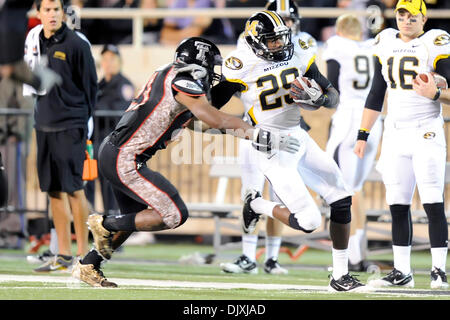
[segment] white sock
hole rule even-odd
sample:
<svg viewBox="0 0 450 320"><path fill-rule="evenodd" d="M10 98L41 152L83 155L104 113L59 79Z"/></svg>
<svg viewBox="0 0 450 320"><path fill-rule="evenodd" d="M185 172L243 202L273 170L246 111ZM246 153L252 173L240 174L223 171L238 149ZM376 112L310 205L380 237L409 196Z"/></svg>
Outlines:
<svg viewBox="0 0 450 320"><path fill-rule="evenodd" d="M332 248L333 271L332 273L333 279L337 280L348 273L348 249L340 250L339 250Z"/></svg>
<svg viewBox="0 0 450 320"><path fill-rule="evenodd" d="M366 257L367 242L366 241L365 229L357 229L355 234L358 240L359 251L361 256L361 260L364 260Z"/></svg>
<svg viewBox="0 0 450 320"><path fill-rule="evenodd" d="M59 253L58 244L58 240L56 230L55 228L51 228L50 233L50 241L49 250L55 255L57 255Z"/></svg>
<svg viewBox="0 0 450 320"><path fill-rule="evenodd" d="M431 248L432 264L432 271L435 267L440 269L445 272L446 270L446 261L448 248L446 247L439 247L437 248Z"/></svg>
<svg viewBox="0 0 450 320"><path fill-rule="evenodd" d="M393 245L392 248L393 248L394 262L394 268L400 271L404 274L406 275L410 273L411 273L410 258L411 250L411 246L397 246Z"/></svg>
<svg viewBox="0 0 450 320"><path fill-rule="evenodd" d="M259 197L249 203L251 207L255 212L259 214L263 214L273 218L273 214L272 212L274 208L278 203L263 199L264 198Z"/></svg>
<svg viewBox="0 0 450 320"><path fill-rule="evenodd" d="M258 235L243 235L242 238L242 244L243 254L247 256L252 262L256 262L256 251L258 239Z"/></svg>
<svg viewBox="0 0 450 320"><path fill-rule="evenodd" d="M362 259L361 252L360 244L358 236L356 234L351 236L350 235L348 246L348 253L349 261L351 264L355 264L359 263Z"/></svg>
<svg viewBox="0 0 450 320"><path fill-rule="evenodd" d="M277 237L269 236L267 237L266 238L266 261L271 258L274 258L276 261L278 258L279 252L281 244L281 237Z"/></svg>

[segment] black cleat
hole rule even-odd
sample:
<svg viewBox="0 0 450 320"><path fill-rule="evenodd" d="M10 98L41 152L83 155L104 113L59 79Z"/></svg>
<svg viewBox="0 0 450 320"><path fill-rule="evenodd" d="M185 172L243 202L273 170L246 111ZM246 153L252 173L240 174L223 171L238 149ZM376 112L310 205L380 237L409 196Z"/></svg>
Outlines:
<svg viewBox="0 0 450 320"><path fill-rule="evenodd" d="M257 198L261 196L260 192L253 190L248 190L245 197L245 201L243 209L243 213L242 228L244 233L247 234L251 234L255 229L256 225L259 220L261 214L256 213L251 207L250 202Z"/></svg>
<svg viewBox="0 0 450 320"><path fill-rule="evenodd" d="M272 257L265 262L264 267L264 271L269 274L279 275L284 274L288 274L288 270L280 266L280 265L276 259Z"/></svg>
<svg viewBox="0 0 450 320"><path fill-rule="evenodd" d="M447 289L449 286L447 279L446 273L442 270L438 268L435 267L431 272L431 280L430 287L433 289Z"/></svg>
<svg viewBox="0 0 450 320"><path fill-rule="evenodd" d="M332 275L329 276L331 280L329 284L328 291L335 292L347 292L351 291L356 292L366 290L366 289L365 285L360 282L356 277L351 275L348 273L337 280L335 280L332 276Z"/></svg>
<svg viewBox="0 0 450 320"><path fill-rule="evenodd" d="M370 280L369 285L376 288L385 287L395 286L400 287L404 287L413 288L414 286L414 280L412 274L413 273L410 273L406 275L404 274L400 271L394 268L391 272L384 277L380 279Z"/></svg>
<svg viewBox="0 0 450 320"><path fill-rule="evenodd" d="M247 256L243 254L239 257L232 263L221 263L220 266L223 271L229 273L241 273L256 274L258 273L258 269L256 263L251 261Z"/></svg>

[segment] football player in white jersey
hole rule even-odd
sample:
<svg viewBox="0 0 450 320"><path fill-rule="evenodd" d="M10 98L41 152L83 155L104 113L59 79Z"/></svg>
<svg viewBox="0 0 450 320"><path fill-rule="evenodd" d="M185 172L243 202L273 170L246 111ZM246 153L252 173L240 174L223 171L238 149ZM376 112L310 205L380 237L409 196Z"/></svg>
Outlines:
<svg viewBox="0 0 450 320"><path fill-rule="evenodd" d="M297 43L303 47L309 47L310 53L316 53L317 49L317 44L315 40L309 33L300 31L300 16L296 4L291 0L271 0L266 5L266 10L275 11L282 17L286 24L292 30L292 41ZM282 241L281 237L283 228L283 224L277 220L267 217L266 222L265 255L264 271L269 274L287 274L288 270L280 266L278 262L278 256ZM223 271L230 273L249 273L254 274L258 272L256 261L256 253L259 228L255 228L255 231L251 234L242 233L242 255L237 258L234 262L222 263L220 266ZM242 173L242 179L241 198L244 200L246 190L253 189L263 192L265 182L265 178L263 174L257 167L253 165L250 159L250 155L251 143L240 139L239 142L239 161ZM238 49L248 47L243 34L239 38L237 45ZM251 103L244 103L244 117L247 121L251 121L246 115L252 105ZM270 199L278 201L269 184ZM309 127L301 117L301 126L308 131Z"/></svg>
<svg viewBox="0 0 450 320"><path fill-rule="evenodd" d="M447 83L450 79L450 34L443 30L434 29L424 32L423 28L427 19L425 3L421 0L402 0L397 3L395 11L398 30L392 28L384 30L377 35L374 52L376 56L374 77L371 90L367 98L355 149L357 156L364 157L368 133L381 112L385 92L388 91L387 112L385 120L382 147L377 167L382 175L386 191L386 201L389 206L392 217L392 228L394 268L386 277L370 282L374 286L391 286L414 287L414 281L410 263L410 257L412 237L412 227L410 207L416 185L425 211L428 218L432 261L431 268L431 288L448 288L445 270L448 244L448 229L445 215L443 198L446 156L446 144L443 126L442 109L441 103L449 103L450 89L437 89L430 72L434 71L446 78ZM416 75L427 73L430 80L426 82Z"/></svg>
<svg viewBox="0 0 450 320"><path fill-rule="evenodd" d="M300 140L300 150L290 156L285 152L270 151L266 152L259 147L258 142L252 144L250 159L270 183L281 203L265 200L258 191L250 190L246 192L243 214L243 229L248 233L252 233L261 214L274 218L295 229L310 233L320 226L322 219L320 212L306 185L322 196L331 207L330 222L330 235L332 242L333 273L330 277L329 290L334 291L359 291L366 287L348 272L348 259L347 252L351 215L351 193L346 187L342 174L333 159L326 154L300 126L301 117L299 104L295 103L290 94L300 103L307 102L317 108L323 106L331 108L338 106L339 94L319 71L315 61L315 55L310 49L291 42L291 31L285 24L280 15L272 11L263 11L254 14L246 21L245 39L249 46L238 48L229 54L222 65L222 72L225 80L215 87L221 94L211 94L223 104L235 93L239 91L244 104L250 104L247 114L256 126L286 133ZM291 87L293 81L300 76L308 77L316 88L320 85L324 93L311 89L302 90L300 95L295 95ZM212 104L217 106L217 100Z"/></svg>
<svg viewBox="0 0 450 320"><path fill-rule="evenodd" d="M340 168L349 187L354 193L352 200L352 218L349 245L349 270L354 271L365 271L369 265L365 260L365 219L364 204L361 189L373 166L382 132L382 123L380 117L376 122L367 143L366 156L362 159L356 156L353 150L362 116L365 101L369 92L373 76L373 68L372 49L374 38L362 42L362 25L356 16L351 14L343 14L336 21L336 35L328 39L322 57L327 63L327 77L333 85L340 93L340 102L335 113L333 114L330 134L326 149L327 153L334 158Z"/></svg>

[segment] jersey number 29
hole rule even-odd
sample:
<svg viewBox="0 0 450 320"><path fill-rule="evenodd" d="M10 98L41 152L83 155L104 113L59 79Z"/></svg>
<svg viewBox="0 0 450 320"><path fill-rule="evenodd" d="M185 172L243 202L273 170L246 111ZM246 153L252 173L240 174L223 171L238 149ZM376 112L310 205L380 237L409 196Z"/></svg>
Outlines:
<svg viewBox="0 0 450 320"><path fill-rule="evenodd" d="M282 97L277 97L271 104L267 100L268 96L274 95L279 91L280 87L277 77L273 74L269 74L259 78L256 82L258 88L263 87L265 82L271 82L272 87L261 92L259 98L261 105L262 111L270 110L282 107L283 105ZM289 90L290 84L294 79L298 77L299 73L297 68L288 68L290 69L283 70L280 74L281 84L284 89ZM294 102L292 98L288 94L283 96L286 104L291 104ZM289 82L288 77L292 78Z"/></svg>

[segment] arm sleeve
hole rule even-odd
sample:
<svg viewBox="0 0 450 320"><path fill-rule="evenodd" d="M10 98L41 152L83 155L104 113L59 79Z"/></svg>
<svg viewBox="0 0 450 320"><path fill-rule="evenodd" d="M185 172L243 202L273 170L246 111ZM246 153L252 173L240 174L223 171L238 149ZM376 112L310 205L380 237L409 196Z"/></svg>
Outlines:
<svg viewBox="0 0 450 320"><path fill-rule="evenodd" d="M97 96L98 89L96 67L90 49L89 45L83 41L79 58L78 68L80 73L80 77L88 106L89 110L89 117L93 115L93 111L95 107Z"/></svg>
<svg viewBox="0 0 450 320"><path fill-rule="evenodd" d="M386 82L383 77L381 72L382 66L377 57L374 57L374 76L371 88L366 100L365 108L371 109L375 111L381 112L383 106L384 98L387 86Z"/></svg>
<svg viewBox="0 0 450 320"><path fill-rule="evenodd" d="M315 62L314 61L304 75L306 77L316 80L316 81L324 90L330 88L328 87L332 86L331 82L321 74Z"/></svg>
<svg viewBox="0 0 450 320"><path fill-rule="evenodd" d="M436 72L444 77L447 81L447 83L450 83L450 57L447 57L447 58L439 60L436 64Z"/></svg>
<svg viewBox="0 0 450 320"><path fill-rule="evenodd" d="M211 103L215 108L219 109L225 105L231 98L236 92L240 92L245 89L243 85L238 83L226 81L222 81L211 89Z"/></svg>
<svg viewBox="0 0 450 320"><path fill-rule="evenodd" d="M331 83L334 88L339 92L340 92L339 87L339 82L338 82L340 71L340 64L336 60L332 59L326 61L327 63L327 77L328 79Z"/></svg>

